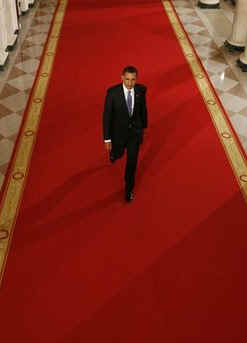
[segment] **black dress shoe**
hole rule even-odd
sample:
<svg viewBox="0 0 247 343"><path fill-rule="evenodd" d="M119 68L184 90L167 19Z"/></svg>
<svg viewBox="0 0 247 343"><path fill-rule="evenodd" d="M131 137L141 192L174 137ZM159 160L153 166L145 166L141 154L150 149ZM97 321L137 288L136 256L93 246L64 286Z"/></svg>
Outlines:
<svg viewBox="0 0 247 343"><path fill-rule="evenodd" d="M134 199L134 195L132 191L128 192L125 193L125 198L126 202L130 202Z"/></svg>

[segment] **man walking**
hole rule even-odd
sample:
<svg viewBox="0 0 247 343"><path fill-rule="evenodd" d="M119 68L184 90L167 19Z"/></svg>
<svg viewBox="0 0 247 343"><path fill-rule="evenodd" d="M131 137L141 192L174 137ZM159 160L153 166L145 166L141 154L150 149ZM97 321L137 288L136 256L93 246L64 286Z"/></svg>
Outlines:
<svg viewBox="0 0 247 343"><path fill-rule="evenodd" d="M105 145L112 163L117 159L122 157L126 149L127 152L127 158L125 172L125 201L130 202L134 197L133 192L135 181L135 175L139 150L139 146L143 139L143 129L147 128L146 88L145 86L136 83L138 74L138 72L136 68L132 66L126 66L122 73L122 83L114 86L108 89L105 102L103 117L103 130Z"/></svg>

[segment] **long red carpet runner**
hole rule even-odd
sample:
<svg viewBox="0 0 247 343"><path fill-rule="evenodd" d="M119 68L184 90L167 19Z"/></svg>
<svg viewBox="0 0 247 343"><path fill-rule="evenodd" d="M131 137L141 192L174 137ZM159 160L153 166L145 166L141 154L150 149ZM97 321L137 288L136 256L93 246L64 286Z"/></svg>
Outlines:
<svg viewBox="0 0 247 343"><path fill-rule="evenodd" d="M209 107L220 108L217 99L205 101L188 61L194 53L185 53L180 46L186 43L186 36L175 32L177 20L173 9L168 1L163 4L157 0L70 0L66 9L67 0L62 0L54 24L62 26L54 64L45 100L34 92L29 105L30 115L37 116L30 108L43 103L43 109L32 160L26 159L27 169L12 169L1 206L3 212L13 181L17 190L7 204L12 221L2 217L1 250L11 228L13 235L2 268L2 281L0 293L0 341L6 343L20 342L31 343L100 343L133 343L139 342L172 343L245 342L247 338L246 326L247 290L246 266L247 212L244 183L247 176L241 172L239 181L233 156L228 152L237 148L243 156L235 138L226 132L220 132L218 126L213 122ZM106 87L119 82L122 68L133 63L140 71L139 81L148 87L149 128L140 155L134 203L125 204L123 198L123 174L124 160L110 166L102 139L101 117ZM35 132L27 128L17 144L24 140L27 150L29 139ZM19 209L14 209L15 193L23 198ZM49 75L41 70L37 82L41 82ZM231 150L222 145L221 138L231 143ZM23 195L20 186L24 175L26 184ZM44 61L54 56L52 52L45 52ZM201 68L198 78L208 82ZM13 158L13 168L19 160ZM59 36L51 33L50 40Z"/></svg>

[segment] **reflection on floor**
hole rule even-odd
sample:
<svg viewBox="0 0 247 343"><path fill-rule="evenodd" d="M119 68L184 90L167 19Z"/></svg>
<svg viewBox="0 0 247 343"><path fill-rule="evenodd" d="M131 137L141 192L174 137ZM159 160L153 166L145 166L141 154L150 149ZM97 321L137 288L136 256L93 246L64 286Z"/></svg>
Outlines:
<svg viewBox="0 0 247 343"><path fill-rule="evenodd" d="M16 48L9 56L9 61L3 72L0 72L0 187L1 187L11 156L18 133L29 94L33 84L37 69L39 65L41 56L56 6L58 0L39 0L36 4L26 15L21 17L21 31Z"/></svg>
<svg viewBox="0 0 247 343"><path fill-rule="evenodd" d="M222 1L221 9L207 10L198 9L196 5L197 0L172 0L177 11L213 84L242 143L243 147L247 152L247 73L242 73L235 64L239 54L237 53L231 54L223 48L223 42L230 36L232 24L234 7L230 3ZM4 180L21 122L23 114L36 73L54 12L58 0L40 0L34 8L25 16L21 17L22 29L16 49L11 53L9 62L5 71L0 73L0 188Z"/></svg>
<svg viewBox="0 0 247 343"><path fill-rule="evenodd" d="M224 47L224 42L231 34L233 18L234 8L230 2L221 1L221 9L200 10L196 5L198 0L189 0L185 1L177 0L172 0L175 6L181 20L210 78L210 79L218 94L234 128L239 137L243 147L247 152L247 73L244 73L237 67L236 62L240 53L229 53Z"/></svg>

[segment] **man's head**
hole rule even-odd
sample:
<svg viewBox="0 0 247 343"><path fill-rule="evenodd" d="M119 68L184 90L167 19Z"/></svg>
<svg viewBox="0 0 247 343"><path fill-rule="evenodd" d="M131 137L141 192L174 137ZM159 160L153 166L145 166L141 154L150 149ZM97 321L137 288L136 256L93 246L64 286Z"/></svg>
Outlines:
<svg viewBox="0 0 247 343"><path fill-rule="evenodd" d="M138 73L137 69L133 66L128 66L124 68L122 74L122 80L124 84L127 89L131 89L135 86L137 78Z"/></svg>

